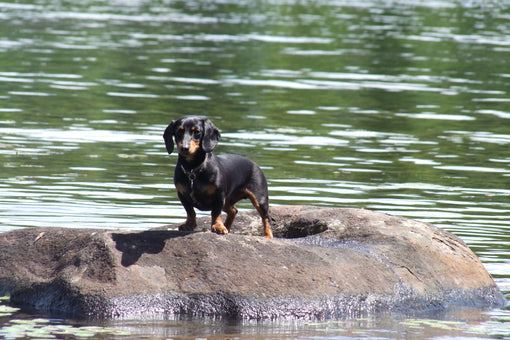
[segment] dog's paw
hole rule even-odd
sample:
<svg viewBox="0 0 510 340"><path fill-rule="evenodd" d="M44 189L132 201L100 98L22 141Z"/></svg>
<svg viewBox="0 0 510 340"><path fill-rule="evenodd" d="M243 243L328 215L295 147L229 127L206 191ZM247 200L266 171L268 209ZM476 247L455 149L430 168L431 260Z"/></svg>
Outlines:
<svg viewBox="0 0 510 340"><path fill-rule="evenodd" d="M211 231L216 233L219 234L226 234L230 231L222 224L215 224L211 226Z"/></svg>
<svg viewBox="0 0 510 340"><path fill-rule="evenodd" d="M179 227L179 231L193 231L196 227L196 223L195 225L185 224L187 223L180 225Z"/></svg>

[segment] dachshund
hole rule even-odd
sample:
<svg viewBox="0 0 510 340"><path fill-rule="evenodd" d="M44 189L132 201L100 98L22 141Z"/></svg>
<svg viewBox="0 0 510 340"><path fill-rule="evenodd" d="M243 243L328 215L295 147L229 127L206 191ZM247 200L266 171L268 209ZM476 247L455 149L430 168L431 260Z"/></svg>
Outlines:
<svg viewBox="0 0 510 340"><path fill-rule="evenodd" d="M213 151L220 138L220 130L208 119L192 116L187 116L171 122L165 130L163 136L168 154L172 153L174 149L174 139L177 146L178 158L174 174L174 183L177 190L179 199L186 211L187 215L186 222L178 229L183 230L192 230L197 226L195 208L204 211L211 211L211 231L220 234L228 234L238 210L234 204L243 199L249 199L261 217L264 230L264 237L271 238L273 237L268 214L268 188L266 178L258 165L246 157L232 154L215 155ZM227 215L224 223L221 214L222 209Z"/></svg>

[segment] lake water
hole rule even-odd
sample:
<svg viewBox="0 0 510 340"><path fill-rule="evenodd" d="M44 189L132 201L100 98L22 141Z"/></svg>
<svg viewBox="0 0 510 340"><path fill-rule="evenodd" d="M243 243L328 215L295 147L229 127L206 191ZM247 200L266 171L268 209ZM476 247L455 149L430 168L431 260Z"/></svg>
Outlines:
<svg viewBox="0 0 510 340"><path fill-rule="evenodd" d="M262 166L269 183L271 205L298 204L367 208L430 222L458 235L477 253L506 296L510 298L510 2L487 0L367 0L361 1L327 0L218 0L8 1L0 2L0 159L3 166L0 181L0 232L26 227L53 226L139 230L182 221L186 217L171 183L176 155L167 155L161 135L168 123L183 115L196 114L209 116L223 133L216 153L238 153L249 157ZM18 335L55 337L138 338L266 338L377 339L406 338L436 339L485 338L510 338L510 312L507 308L486 311L464 310L417 318L409 315L378 315L346 320L250 323L212 320L122 321L98 324L10 312L0 317L0 337L13 338ZM251 210L249 202L239 206Z"/></svg>

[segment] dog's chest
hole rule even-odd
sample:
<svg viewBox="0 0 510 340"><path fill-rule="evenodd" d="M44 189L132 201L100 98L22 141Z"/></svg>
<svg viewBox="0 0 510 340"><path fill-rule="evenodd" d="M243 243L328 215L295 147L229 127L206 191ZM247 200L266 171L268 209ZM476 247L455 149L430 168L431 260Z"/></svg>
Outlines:
<svg viewBox="0 0 510 340"><path fill-rule="evenodd" d="M200 181L196 181L191 189L191 197L194 204L198 209L203 210L208 210L212 209L213 204L215 200L216 196L217 187L213 184L205 182L204 183Z"/></svg>
<svg viewBox="0 0 510 340"><path fill-rule="evenodd" d="M193 196L197 197L212 198L215 194L217 190L217 186L214 184L206 182L196 181L191 189L191 191Z"/></svg>
<svg viewBox="0 0 510 340"><path fill-rule="evenodd" d="M213 183L207 182L209 181L204 181L199 178L196 178L193 180L190 179L188 183L180 183L176 184L176 188L181 194L189 197L193 203L195 207L201 210L211 210L214 202L217 199L216 194L218 187Z"/></svg>

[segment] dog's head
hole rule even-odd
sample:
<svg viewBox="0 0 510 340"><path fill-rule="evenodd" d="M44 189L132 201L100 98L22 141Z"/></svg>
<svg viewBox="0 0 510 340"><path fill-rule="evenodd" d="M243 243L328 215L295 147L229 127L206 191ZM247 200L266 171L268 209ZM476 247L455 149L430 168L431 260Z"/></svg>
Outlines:
<svg viewBox="0 0 510 340"><path fill-rule="evenodd" d="M213 151L219 140L220 136L220 132L216 126L208 119L190 116L191 117L183 117L177 120L172 121L167 127L163 135L166 148L169 154L173 153L174 145L174 138L177 145L177 150L179 154L187 158L193 158L197 151L202 150L207 153Z"/></svg>

